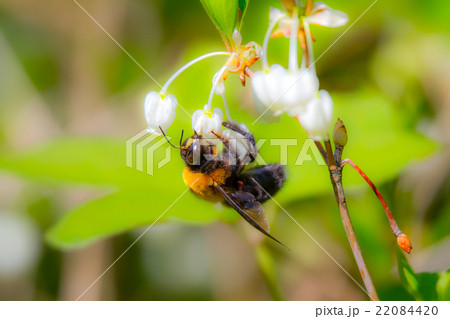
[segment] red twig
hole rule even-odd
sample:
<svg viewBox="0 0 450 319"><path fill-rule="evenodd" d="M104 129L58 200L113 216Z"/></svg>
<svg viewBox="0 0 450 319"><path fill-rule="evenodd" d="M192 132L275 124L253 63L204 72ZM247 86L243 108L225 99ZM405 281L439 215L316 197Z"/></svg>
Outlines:
<svg viewBox="0 0 450 319"><path fill-rule="evenodd" d="M391 227L392 231L397 238L398 245L407 253L411 253L412 246L408 238L399 228L386 202L381 194L373 183L370 179L352 160L348 159L341 160L341 168L346 164L351 165L363 178L371 188L374 192L379 200L385 211Z"/></svg>

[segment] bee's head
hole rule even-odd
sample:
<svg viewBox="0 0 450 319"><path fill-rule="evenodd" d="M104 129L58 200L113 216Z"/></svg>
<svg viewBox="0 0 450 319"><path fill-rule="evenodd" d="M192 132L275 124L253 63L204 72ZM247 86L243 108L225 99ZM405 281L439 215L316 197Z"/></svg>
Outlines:
<svg viewBox="0 0 450 319"><path fill-rule="evenodd" d="M195 133L194 135L186 139L181 146L181 150L180 153L182 158L189 167L193 170L199 170L212 156L216 154L216 147L208 143Z"/></svg>
<svg viewBox="0 0 450 319"><path fill-rule="evenodd" d="M216 146L209 143L194 131L194 135L188 138L182 143L184 130L182 131L180 139L180 146L176 146L172 144L169 140L161 127L160 128L162 133L170 145L175 148L180 149L180 154L182 158L185 162L187 166L191 169L195 171L200 170L203 166L208 160L212 160L217 153Z"/></svg>

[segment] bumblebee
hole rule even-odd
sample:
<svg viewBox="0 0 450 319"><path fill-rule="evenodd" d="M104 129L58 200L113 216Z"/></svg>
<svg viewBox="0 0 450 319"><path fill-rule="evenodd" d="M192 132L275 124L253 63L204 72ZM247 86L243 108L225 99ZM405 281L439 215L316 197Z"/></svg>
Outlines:
<svg viewBox="0 0 450 319"><path fill-rule="evenodd" d="M206 200L214 202L221 202L237 211L248 223L268 237L283 245L280 241L269 234L269 224L263 208L261 204L277 193L283 185L286 178L285 168L279 164L270 164L246 169L246 166L254 161L258 155L258 151L254 137L243 124L238 124L230 121L226 121L221 124L229 130L221 134L211 131L221 142L223 150L219 152L216 145L208 142L196 133L184 141L180 147L180 154L186 165L183 171L183 178L186 185L193 193Z"/></svg>

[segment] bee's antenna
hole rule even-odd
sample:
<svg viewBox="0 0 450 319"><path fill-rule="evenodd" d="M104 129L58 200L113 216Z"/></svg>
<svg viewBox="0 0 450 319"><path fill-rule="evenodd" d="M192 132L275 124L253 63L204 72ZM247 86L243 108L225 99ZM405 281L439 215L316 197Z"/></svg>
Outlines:
<svg viewBox="0 0 450 319"><path fill-rule="evenodd" d="M182 129L180 140L180 149L183 142L184 129Z"/></svg>
<svg viewBox="0 0 450 319"><path fill-rule="evenodd" d="M166 140L169 144L170 145L174 148L181 149L181 146L176 146L171 143L167 137L165 133L161 127L160 125L159 127L162 133Z"/></svg>

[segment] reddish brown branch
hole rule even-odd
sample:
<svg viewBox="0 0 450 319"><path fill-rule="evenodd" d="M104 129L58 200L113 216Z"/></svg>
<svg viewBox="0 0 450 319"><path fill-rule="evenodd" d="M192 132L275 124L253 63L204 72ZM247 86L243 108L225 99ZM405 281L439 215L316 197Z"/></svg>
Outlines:
<svg viewBox="0 0 450 319"><path fill-rule="evenodd" d="M351 165L363 178L371 188L374 192L379 200L385 211L391 227L392 231L397 238L398 245L405 251L408 253L411 253L412 246L407 236L402 233L397 224L386 202L383 197L374 184L370 179L352 160L348 159L341 160L341 168L343 168L345 164Z"/></svg>
<svg viewBox="0 0 450 319"><path fill-rule="evenodd" d="M333 153L331 146L330 140L328 139L324 141L326 151L328 160L328 165L331 172L337 168Z"/></svg>
<svg viewBox="0 0 450 319"><path fill-rule="evenodd" d="M368 294L372 301L379 301L378 296L363 257L359 245L348 211L345 194L343 189L342 180L342 172L341 167L335 167L334 171L330 169L330 176L341 217L342 222L353 253L355 259Z"/></svg>

